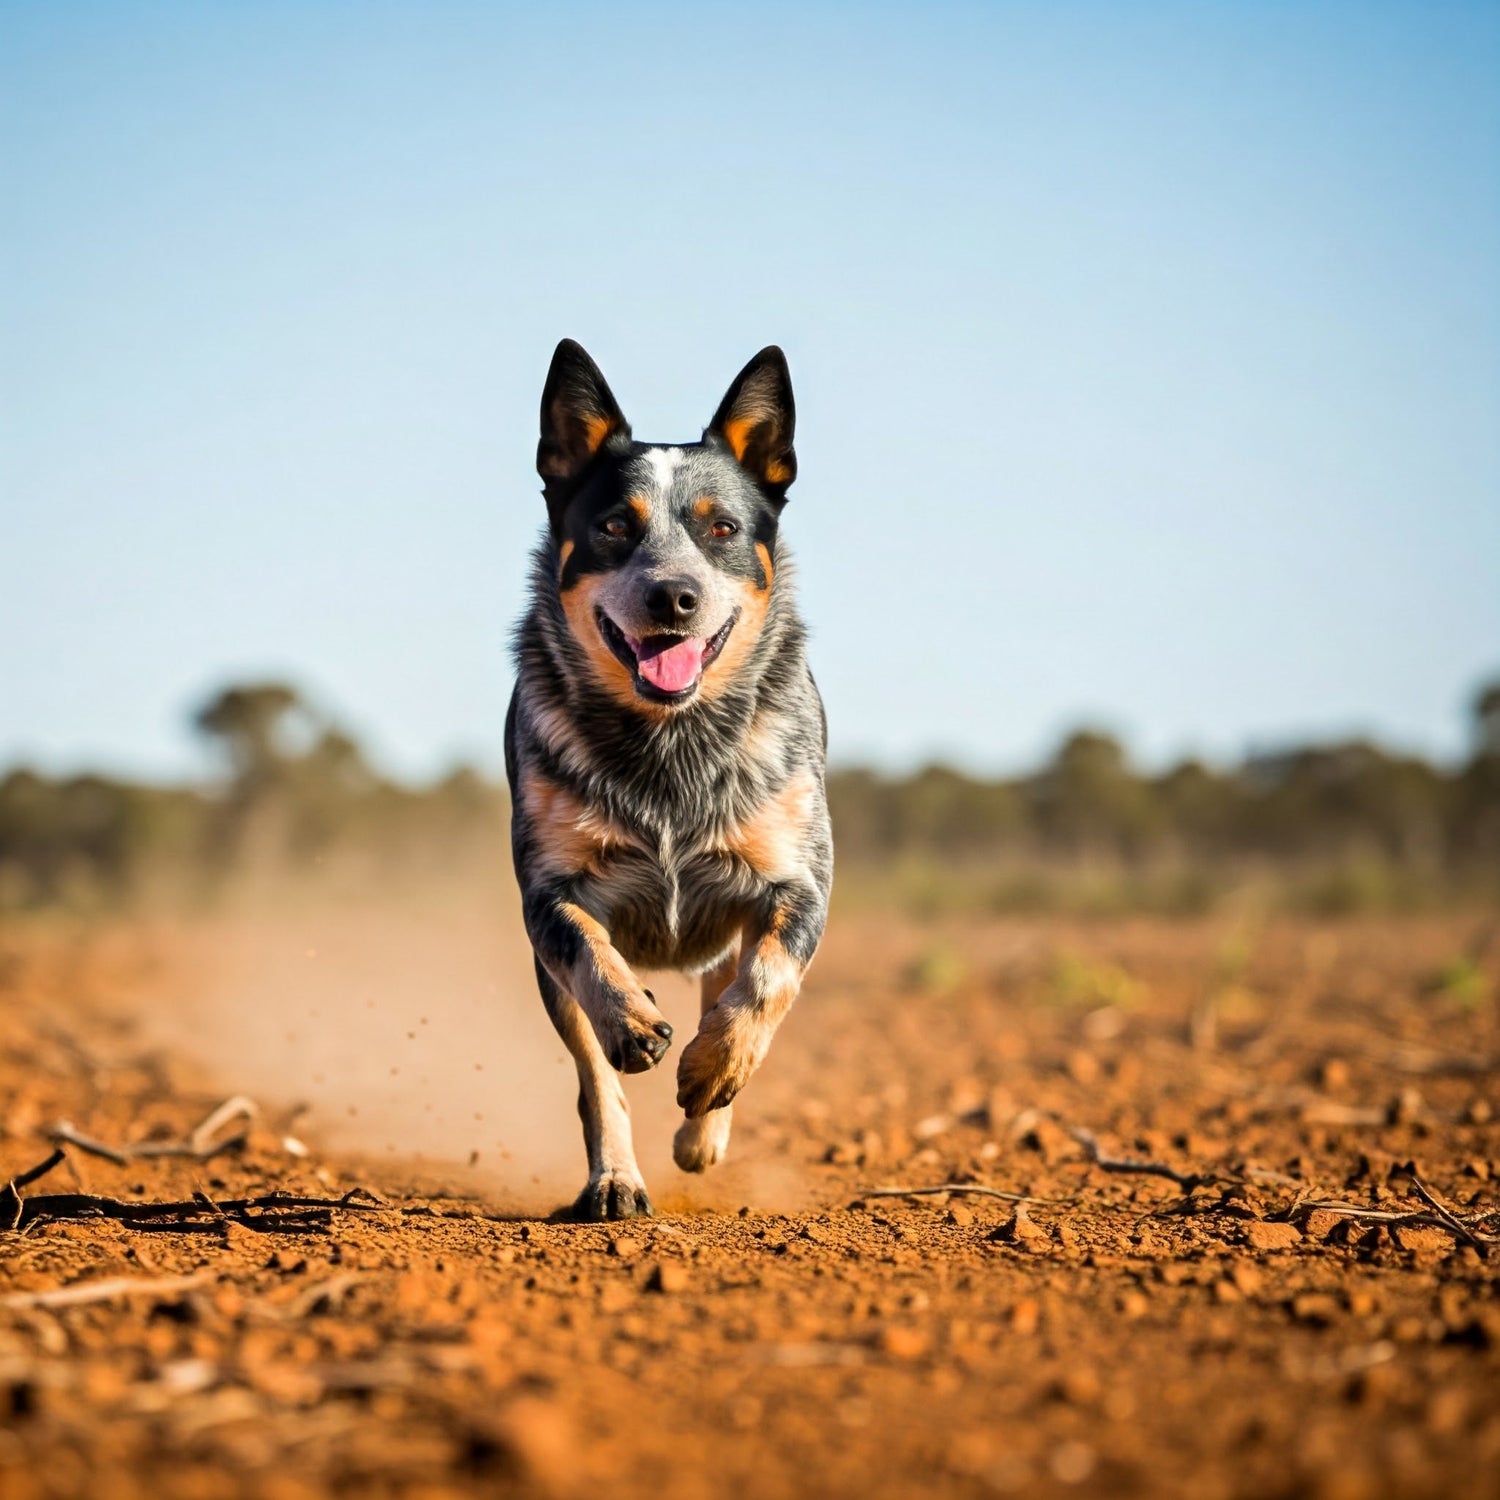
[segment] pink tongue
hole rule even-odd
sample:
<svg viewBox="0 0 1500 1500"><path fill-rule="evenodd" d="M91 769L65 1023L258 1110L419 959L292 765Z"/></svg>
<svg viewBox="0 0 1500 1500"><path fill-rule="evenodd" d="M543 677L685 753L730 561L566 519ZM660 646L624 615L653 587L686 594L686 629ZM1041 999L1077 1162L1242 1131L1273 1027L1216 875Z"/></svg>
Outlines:
<svg viewBox="0 0 1500 1500"><path fill-rule="evenodd" d="M690 637L665 648L654 648L649 640L639 643L637 649L639 675L663 692L680 692L694 683L700 674L706 641Z"/></svg>

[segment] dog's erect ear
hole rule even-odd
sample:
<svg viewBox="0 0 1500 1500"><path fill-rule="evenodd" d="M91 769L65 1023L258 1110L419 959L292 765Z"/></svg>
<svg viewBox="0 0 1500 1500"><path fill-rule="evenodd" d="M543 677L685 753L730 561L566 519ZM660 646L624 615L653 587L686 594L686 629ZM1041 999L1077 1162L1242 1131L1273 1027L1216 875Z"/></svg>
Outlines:
<svg viewBox="0 0 1500 1500"><path fill-rule="evenodd" d="M630 441L630 428L597 365L579 343L565 337L556 347L544 388L541 405L541 434L537 452L537 469L544 481L568 481L578 476L606 442L612 439Z"/></svg>
<svg viewBox="0 0 1500 1500"><path fill-rule="evenodd" d="M779 498L796 477L796 459L793 446L795 410L788 364L781 349L773 345L760 350L736 377L707 431L720 437L750 475Z"/></svg>

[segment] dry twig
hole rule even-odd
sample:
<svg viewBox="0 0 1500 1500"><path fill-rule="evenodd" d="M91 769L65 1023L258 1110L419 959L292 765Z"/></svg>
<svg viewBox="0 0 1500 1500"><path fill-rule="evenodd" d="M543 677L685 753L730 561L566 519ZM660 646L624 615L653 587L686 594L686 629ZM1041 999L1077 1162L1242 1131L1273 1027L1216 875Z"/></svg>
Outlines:
<svg viewBox="0 0 1500 1500"><path fill-rule="evenodd" d="M88 1280L45 1291L12 1293L0 1298L0 1307L17 1310L48 1310L77 1306L131 1296L158 1296L193 1289L213 1279L212 1272L200 1272L187 1275L152 1278L113 1278Z"/></svg>
<svg viewBox="0 0 1500 1500"><path fill-rule="evenodd" d="M202 1162L243 1145L249 1131L244 1129L220 1138L216 1138L225 1125L236 1119L253 1120L259 1113L257 1105L245 1096L237 1095L225 1100L206 1116L184 1140L146 1140L118 1146L86 1136L67 1120L58 1122L48 1134L55 1143L69 1144L86 1153L123 1165L138 1159L185 1158Z"/></svg>
<svg viewBox="0 0 1500 1500"><path fill-rule="evenodd" d="M1093 1133L1081 1127L1072 1127L1069 1133L1087 1152L1091 1164L1108 1173L1124 1175L1143 1175L1159 1177L1174 1183L1188 1194L1200 1187L1215 1183L1239 1184L1243 1179L1213 1172L1198 1174L1180 1172L1166 1163L1132 1158L1118 1158L1106 1156Z"/></svg>
<svg viewBox="0 0 1500 1500"><path fill-rule="evenodd" d="M1053 1199L1034 1197L976 1184L958 1183L947 1183L933 1186L909 1187L887 1185L864 1190L860 1196L864 1198L897 1197L912 1197L945 1194L964 1194L990 1197L1013 1203L1060 1206L1073 1203L1075 1199Z"/></svg>

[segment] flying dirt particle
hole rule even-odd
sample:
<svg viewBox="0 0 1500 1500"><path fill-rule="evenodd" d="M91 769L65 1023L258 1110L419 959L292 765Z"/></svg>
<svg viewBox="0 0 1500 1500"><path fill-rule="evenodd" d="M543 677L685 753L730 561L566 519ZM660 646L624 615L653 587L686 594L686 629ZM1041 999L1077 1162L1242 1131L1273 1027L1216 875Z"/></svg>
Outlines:
<svg viewBox="0 0 1500 1500"><path fill-rule="evenodd" d="M1290 1249L1302 1240L1302 1233L1290 1223L1253 1221L1245 1224L1243 1233L1246 1244L1252 1249L1262 1253Z"/></svg>
<svg viewBox="0 0 1500 1500"><path fill-rule="evenodd" d="M468 1165L472 1167L476 1166L480 1159L480 1152L477 1150L471 1150L468 1159Z"/></svg>

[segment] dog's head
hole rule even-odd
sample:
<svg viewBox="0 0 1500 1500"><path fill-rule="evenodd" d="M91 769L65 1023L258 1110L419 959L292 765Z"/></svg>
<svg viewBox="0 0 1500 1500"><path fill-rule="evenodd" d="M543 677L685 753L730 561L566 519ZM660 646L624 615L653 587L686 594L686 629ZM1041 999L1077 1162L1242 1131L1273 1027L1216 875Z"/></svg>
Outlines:
<svg viewBox="0 0 1500 1500"><path fill-rule="evenodd" d="M797 467L793 448L794 402L783 351L773 345L758 353L736 378L699 442L657 446L633 441L630 427L597 366L580 345L565 338L556 349L543 393L538 463L548 507L558 594L581 666L620 702L656 715L716 696L741 673L765 627L772 592L777 523Z"/></svg>

